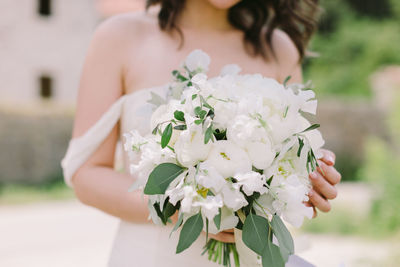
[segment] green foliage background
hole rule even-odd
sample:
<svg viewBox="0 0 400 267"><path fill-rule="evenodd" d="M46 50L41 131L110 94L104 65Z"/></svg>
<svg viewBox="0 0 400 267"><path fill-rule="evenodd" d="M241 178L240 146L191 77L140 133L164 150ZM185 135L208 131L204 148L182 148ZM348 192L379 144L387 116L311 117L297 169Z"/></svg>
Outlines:
<svg viewBox="0 0 400 267"><path fill-rule="evenodd" d="M312 79L319 97L331 96L350 97L360 97L367 98L371 96L371 89L369 83L369 76L377 70L386 65L400 64L400 1L396 0L377 1L371 0L360 1L350 0L323 0L322 5L325 10L322 14L318 33L310 44L310 50L320 55L316 57L307 59L304 65L304 75L306 80ZM369 6L370 10L365 12L365 6Z"/></svg>

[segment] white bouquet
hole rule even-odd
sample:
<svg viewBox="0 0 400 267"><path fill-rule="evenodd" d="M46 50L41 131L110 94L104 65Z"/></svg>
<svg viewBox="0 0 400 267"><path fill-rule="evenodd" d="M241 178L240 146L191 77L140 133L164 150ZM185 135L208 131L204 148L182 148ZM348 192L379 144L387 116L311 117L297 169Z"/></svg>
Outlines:
<svg viewBox="0 0 400 267"><path fill-rule="evenodd" d="M140 161L131 164L131 171L137 178L131 190L140 189L148 196L148 205L152 220L156 223L166 224L174 213L179 211L179 218L173 231L182 226L176 253L180 253L191 245L203 231L214 234L227 229L237 228L242 230L242 239L245 245L261 257L263 266L283 266L294 251L293 240L281 218L296 227L301 225L305 217L312 218L313 208L304 206L311 186L307 175L318 166L315 153L324 143L317 124L311 125L303 115L307 113L315 114L317 105L314 92L304 85L286 85L258 74L250 75L239 75L240 69L236 64L223 67L220 76L208 79L206 74L210 60L209 56L200 50L194 50L183 63L183 71L172 71L175 81L171 83L168 99L164 99L154 93L150 102L157 106L151 117L151 134L143 137L135 130L125 134L125 149L130 153L140 153ZM234 244L227 244L210 239L204 248L211 259L230 267L232 259L239 266L239 256Z"/></svg>

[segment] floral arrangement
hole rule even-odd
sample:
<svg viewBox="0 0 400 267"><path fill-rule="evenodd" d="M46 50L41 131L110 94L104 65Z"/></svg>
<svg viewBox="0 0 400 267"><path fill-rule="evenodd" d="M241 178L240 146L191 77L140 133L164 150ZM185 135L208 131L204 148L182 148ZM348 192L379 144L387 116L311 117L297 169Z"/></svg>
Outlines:
<svg viewBox="0 0 400 267"><path fill-rule="evenodd" d="M159 224L167 224L177 211L179 216L173 231L181 228L176 253L184 251L195 241L203 230L208 234L235 228L242 230L242 240L246 246L260 256L263 266L283 266L294 251L293 240L282 219L296 227L301 225L305 217L312 218L313 209L304 205L311 187L308 174L318 166L315 153L324 143L317 124L311 125L303 114L315 114L317 105L314 92L306 85L297 84L287 85L287 79L284 84L258 74L241 76L238 65L226 65L218 77L208 78L206 74L210 61L209 56L200 50L194 50L185 60L181 71L173 70L174 80L171 84L167 100L153 93L150 102L156 106L151 118L151 134L143 137L135 130L125 134L125 150L132 154L139 153L140 161L131 163L131 173L137 178L131 190L141 189L148 198L148 205L152 220ZM239 256L235 244L227 244L210 238L204 247L210 259L231 267L231 260L239 267Z"/></svg>

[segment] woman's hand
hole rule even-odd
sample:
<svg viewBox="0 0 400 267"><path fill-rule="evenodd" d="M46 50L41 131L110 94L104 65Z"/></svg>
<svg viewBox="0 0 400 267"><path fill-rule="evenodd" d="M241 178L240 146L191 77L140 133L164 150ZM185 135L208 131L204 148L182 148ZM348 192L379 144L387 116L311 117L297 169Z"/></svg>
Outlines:
<svg viewBox="0 0 400 267"><path fill-rule="evenodd" d="M214 239L225 243L235 243L234 232L234 230L232 229L228 230L226 230L221 232L217 234L208 234L208 238ZM203 234L206 234L204 231Z"/></svg>
<svg viewBox="0 0 400 267"><path fill-rule="evenodd" d="M309 201L306 205L314 207L314 217L317 215L316 208L324 212L329 212L331 208L329 201L337 197L337 190L334 186L339 183L341 179L341 174L336 170L334 166L335 162L335 155L332 151L326 150L322 150L323 156L318 162L319 166L316 170L309 175L313 188L309 193Z"/></svg>

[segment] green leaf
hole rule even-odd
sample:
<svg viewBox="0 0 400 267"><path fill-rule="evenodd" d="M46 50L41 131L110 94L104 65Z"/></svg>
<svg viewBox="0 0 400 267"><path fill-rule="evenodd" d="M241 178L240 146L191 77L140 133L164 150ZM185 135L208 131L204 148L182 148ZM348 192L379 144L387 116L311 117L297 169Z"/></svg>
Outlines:
<svg viewBox="0 0 400 267"><path fill-rule="evenodd" d="M302 139L298 138L299 146L297 153L297 156L300 157L302 149L304 145L304 141Z"/></svg>
<svg viewBox="0 0 400 267"><path fill-rule="evenodd" d="M265 247L262 254L262 266L265 267L284 267L285 263L280 253L279 247L275 245L268 239L267 245Z"/></svg>
<svg viewBox="0 0 400 267"><path fill-rule="evenodd" d="M196 120L193 122L197 125L201 124L203 121L204 120L199 119L197 120Z"/></svg>
<svg viewBox="0 0 400 267"><path fill-rule="evenodd" d="M200 95L200 98L201 102L203 105L211 110L213 110L213 107L209 105L207 101L205 100L203 96Z"/></svg>
<svg viewBox="0 0 400 267"><path fill-rule="evenodd" d="M180 130L186 130L187 128L187 126L185 125L178 125L173 127L175 128L173 129Z"/></svg>
<svg viewBox="0 0 400 267"><path fill-rule="evenodd" d="M275 215L274 215L271 222L272 230L277 239L279 243L279 246L282 257L287 261L289 255L294 254L294 243L292 237L290 233L283 222L279 216Z"/></svg>
<svg viewBox="0 0 400 267"><path fill-rule="evenodd" d="M151 173L144 189L144 194L150 195L159 194L164 194L170 183L177 177L186 169L173 163L162 163L155 167Z"/></svg>
<svg viewBox="0 0 400 267"><path fill-rule="evenodd" d="M208 127L205 133L204 138L204 143L207 144L211 138L212 138L213 134L212 126Z"/></svg>
<svg viewBox="0 0 400 267"><path fill-rule="evenodd" d="M178 219L177 223L175 225L170 234L170 238L172 234L174 232L182 225L184 215L183 217L183 213L180 213Z"/></svg>
<svg viewBox="0 0 400 267"><path fill-rule="evenodd" d="M285 109L283 116L285 118L286 118L289 108L289 107L288 105Z"/></svg>
<svg viewBox="0 0 400 267"><path fill-rule="evenodd" d="M246 218L243 227L242 238L244 243L252 250L258 254L262 255L265 247L266 247L268 239L269 227L268 220L263 217L250 213Z"/></svg>
<svg viewBox="0 0 400 267"><path fill-rule="evenodd" d="M156 134L158 130L159 125L158 125L153 129L152 134L155 135L156 135Z"/></svg>
<svg viewBox="0 0 400 267"><path fill-rule="evenodd" d="M162 134L161 143L161 147L164 148L167 146L171 138L172 134L172 123L169 123L165 129L164 130Z"/></svg>
<svg viewBox="0 0 400 267"><path fill-rule="evenodd" d="M196 240L200 234L203 228L203 221L200 211L198 214L194 215L187 220L184 224L181 231L176 251L177 254L183 251L189 247Z"/></svg>
<svg viewBox="0 0 400 267"><path fill-rule="evenodd" d="M168 199L167 199L164 204L164 207L162 212L164 219L165 224L167 223L169 218L173 215L174 215L176 211L179 207L179 205L174 206L172 203L170 203Z"/></svg>
<svg viewBox="0 0 400 267"><path fill-rule="evenodd" d="M302 133L316 129L320 127L320 124L314 124L312 125L306 129L301 132Z"/></svg>
<svg viewBox="0 0 400 267"><path fill-rule="evenodd" d="M201 113L202 109L200 106L198 106L194 108L194 111L195 115L200 116L200 111Z"/></svg>
<svg viewBox="0 0 400 267"><path fill-rule="evenodd" d="M151 96L151 99L147 101L149 103L154 105L158 107L159 106L163 104L166 104L167 102L166 100L157 94L153 92L150 92Z"/></svg>
<svg viewBox="0 0 400 267"><path fill-rule="evenodd" d="M192 96L192 100L194 100L198 95L197 94L193 94Z"/></svg>
<svg viewBox="0 0 400 267"><path fill-rule="evenodd" d="M174 115L175 119L179 120L177 121L183 121L184 123L185 119L184 116L184 112L177 110L174 112Z"/></svg>
<svg viewBox="0 0 400 267"><path fill-rule="evenodd" d="M283 84L286 88L287 84L292 77L291 76L287 76L284 81Z"/></svg>
<svg viewBox="0 0 400 267"><path fill-rule="evenodd" d="M220 207L219 209L219 213L215 216L213 220L214 220L215 225L218 230L220 229L221 217L222 213L222 209Z"/></svg>

